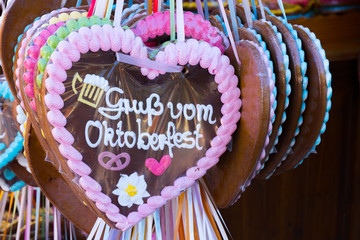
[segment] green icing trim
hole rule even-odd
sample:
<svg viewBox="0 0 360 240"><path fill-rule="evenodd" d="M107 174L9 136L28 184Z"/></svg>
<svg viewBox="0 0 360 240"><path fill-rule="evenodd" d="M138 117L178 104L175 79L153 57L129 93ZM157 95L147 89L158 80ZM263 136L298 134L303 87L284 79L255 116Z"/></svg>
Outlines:
<svg viewBox="0 0 360 240"><path fill-rule="evenodd" d="M53 53L60 41L64 39L72 32L77 30L82 27L90 27L94 25L103 25L107 24L112 25L111 19L104 18L102 19L97 16L93 16L89 18L85 17L81 17L77 20L71 19L67 21L65 25L57 29L57 31L47 39L47 41L44 45L40 50L40 58L37 64L38 66L39 73L36 78L37 86L41 89L42 80L44 71L52 53Z"/></svg>

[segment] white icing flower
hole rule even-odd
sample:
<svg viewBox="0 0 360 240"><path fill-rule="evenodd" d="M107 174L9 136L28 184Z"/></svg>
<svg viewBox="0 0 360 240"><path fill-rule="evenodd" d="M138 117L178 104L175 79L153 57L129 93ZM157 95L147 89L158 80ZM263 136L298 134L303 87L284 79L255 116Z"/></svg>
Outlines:
<svg viewBox="0 0 360 240"><path fill-rule="evenodd" d="M137 204L138 205L143 204L143 199L144 197L148 197L151 195L146 191L147 185L147 184L144 179L144 175L138 176L137 172L133 172L130 176L123 174L121 176L117 185L118 189L114 190L112 193L119 196L118 201L121 206L126 206L130 208L133 204Z"/></svg>

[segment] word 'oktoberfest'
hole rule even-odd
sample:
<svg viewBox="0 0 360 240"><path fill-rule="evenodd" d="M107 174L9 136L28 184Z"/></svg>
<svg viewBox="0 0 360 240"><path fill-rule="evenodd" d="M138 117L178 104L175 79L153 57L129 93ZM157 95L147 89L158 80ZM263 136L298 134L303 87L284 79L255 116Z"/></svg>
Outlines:
<svg viewBox="0 0 360 240"><path fill-rule="evenodd" d="M88 145L93 148L97 147L102 143L106 146L116 147L115 146L123 147L125 146L130 149L135 147L144 150L149 150L150 148L155 151L160 150L164 150L167 146L170 157L173 157L173 148L180 148L191 149L196 148L199 150L203 149L200 145L199 141L203 136L200 132L202 124L198 123L193 131L177 132L174 122L170 121L167 124L165 133L150 133L146 131L142 131L141 122L141 118L136 118L137 126L137 131L124 131L123 128L125 124L120 118L124 115L134 114L147 119L147 124L150 128L153 123L153 118L162 115L167 107L171 119L175 120L183 116L188 122L195 119L199 122L204 121L210 124L215 124L216 120L213 116L213 108L210 104L206 105L200 104L187 104L177 103L175 108L173 103L169 102L164 106L159 95L153 92L144 102L135 99L131 100L125 98L117 97L124 94L123 90L117 87L112 87L106 93L105 100L106 106L98 108L99 113L107 119L117 121L116 129L110 127L107 120L101 122L97 120L95 121L91 120L87 121L85 128L85 139ZM90 140L89 133L95 128L99 130L96 139L92 138ZM117 99L116 102L112 102L111 99Z"/></svg>

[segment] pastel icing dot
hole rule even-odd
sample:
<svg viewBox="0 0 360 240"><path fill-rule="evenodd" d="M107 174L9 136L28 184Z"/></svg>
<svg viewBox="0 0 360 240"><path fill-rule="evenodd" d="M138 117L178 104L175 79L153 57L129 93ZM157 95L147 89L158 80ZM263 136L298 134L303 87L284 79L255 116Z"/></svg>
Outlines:
<svg viewBox="0 0 360 240"><path fill-rule="evenodd" d="M38 87L41 88L42 79L43 75L41 74L40 73L37 77L37 79L36 79Z"/></svg>
<svg viewBox="0 0 360 240"><path fill-rule="evenodd" d="M6 145L4 143L0 143L0 150L1 152L4 148L5 150Z"/></svg>
<svg viewBox="0 0 360 240"><path fill-rule="evenodd" d="M58 44L60 41L59 37L58 37L54 35L53 35L51 36L47 39L48 46L49 45L51 47L55 49Z"/></svg>
<svg viewBox="0 0 360 240"><path fill-rule="evenodd" d="M57 27L61 27L65 25L65 23L61 21L56 24Z"/></svg>
<svg viewBox="0 0 360 240"><path fill-rule="evenodd" d="M52 26L49 26L47 30L52 34L59 28L55 25L50 25Z"/></svg>
<svg viewBox="0 0 360 240"><path fill-rule="evenodd" d="M81 15L85 17L87 17L88 12L87 14L87 12L83 12Z"/></svg>
<svg viewBox="0 0 360 240"><path fill-rule="evenodd" d="M70 18L69 14L65 13L61 13L58 17L60 21L66 21L70 19Z"/></svg>
<svg viewBox="0 0 360 240"><path fill-rule="evenodd" d="M70 18L74 19L78 19L82 16L81 13L80 13L76 11L70 13Z"/></svg>
<svg viewBox="0 0 360 240"><path fill-rule="evenodd" d="M65 27L60 27L56 32L56 34L59 38L64 39L69 35L69 30Z"/></svg>
<svg viewBox="0 0 360 240"><path fill-rule="evenodd" d="M90 19L92 25L96 25L94 24L98 25L101 25L101 19L97 16L91 16Z"/></svg>
<svg viewBox="0 0 360 240"><path fill-rule="evenodd" d="M38 36L34 39L34 43L39 46L40 46L44 45L46 41L43 37L39 35L40 36Z"/></svg>
<svg viewBox="0 0 360 240"><path fill-rule="evenodd" d="M52 17L49 21L49 23L50 25L57 24L60 20L56 17Z"/></svg>
<svg viewBox="0 0 360 240"><path fill-rule="evenodd" d="M4 171L4 175L7 180L10 180L14 178L15 176L15 174L9 169L5 169Z"/></svg>
<svg viewBox="0 0 360 240"><path fill-rule="evenodd" d="M102 25L103 25L107 24L112 25L112 21L111 23L110 19L106 18L103 18L102 21Z"/></svg>
<svg viewBox="0 0 360 240"><path fill-rule="evenodd" d="M41 30L40 36L42 36L44 38L48 38L52 33L47 29L42 31Z"/></svg>
<svg viewBox="0 0 360 240"><path fill-rule="evenodd" d="M43 73L45 69L47 63L46 59L42 58L40 58L38 62L38 68L41 73Z"/></svg>
<svg viewBox="0 0 360 240"><path fill-rule="evenodd" d="M78 21L79 27L89 27L91 24L90 20L86 17L82 17L78 19Z"/></svg>
<svg viewBox="0 0 360 240"><path fill-rule="evenodd" d="M37 58L39 55L39 47L35 45L31 46L28 50L28 55L34 59L38 59Z"/></svg>
<svg viewBox="0 0 360 240"><path fill-rule="evenodd" d="M11 185L10 190L11 192L16 191L20 189L26 185L23 181L20 181L16 182L12 187Z"/></svg>
<svg viewBox="0 0 360 240"><path fill-rule="evenodd" d="M41 50L41 57L46 59L48 61L53 51L53 48L49 47L51 46L46 45L42 47Z"/></svg>
<svg viewBox="0 0 360 240"><path fill-rule="evenodd" d="M66 24L66 25L70 32L73 31L75 31L79 29L79 25L77 21L73 19L69 20Z"/></svg>

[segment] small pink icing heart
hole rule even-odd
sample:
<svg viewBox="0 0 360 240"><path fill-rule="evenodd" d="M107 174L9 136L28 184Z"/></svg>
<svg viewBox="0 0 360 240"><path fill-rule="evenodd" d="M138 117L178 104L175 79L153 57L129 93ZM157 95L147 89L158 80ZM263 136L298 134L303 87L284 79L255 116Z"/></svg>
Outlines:
<svg viewBox="0 0 360 240"><path fill-rule="evenodd" d="M169 166L171 162L171 157L168 155L164 155L159 162L156 159L152 158L147 158L145 164L150 171L155 175L158 176L162 175Z"/></svg>

